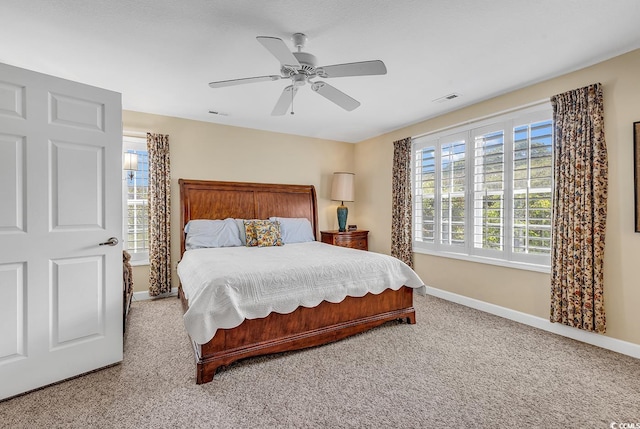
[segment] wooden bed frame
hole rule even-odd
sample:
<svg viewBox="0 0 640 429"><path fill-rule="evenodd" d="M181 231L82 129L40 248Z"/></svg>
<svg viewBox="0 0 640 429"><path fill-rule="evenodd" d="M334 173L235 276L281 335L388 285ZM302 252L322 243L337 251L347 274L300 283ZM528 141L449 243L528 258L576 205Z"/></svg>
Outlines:
<svg viewBox="0 0 640 429"><path fill-rule="evenodd" d="M288 314L273 313L262 319L248 319L233 329L219 329L211 340L205 344L193 343L196 359L196 382L200 384L212 381L217 369L244 358L305 348L329 343L367 330L391 320L402 319L414 325L413 290L405 286L396 291L388 289L377 295L369 294L359 298L349 297L337 304L324 301L314 308L301 307ZM222 219L227 218L266 219L272 216L287 217L305 217L310 220L317 240L317 205L315 188L311 186L189 180L180 179L181 231L191 219ZM180 286L179 295L185 312L189 305ZM185 250L185 233L181 237L181 255Z"/></svg>

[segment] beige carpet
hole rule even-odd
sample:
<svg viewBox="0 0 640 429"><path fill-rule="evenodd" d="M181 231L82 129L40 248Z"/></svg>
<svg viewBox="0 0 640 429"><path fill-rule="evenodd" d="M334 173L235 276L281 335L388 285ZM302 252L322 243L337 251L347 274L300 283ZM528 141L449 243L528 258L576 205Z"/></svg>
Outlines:
<svg viewBox="0 0 640 429"><path fill-rule="evenodd" d="M188 428L450 428L608 428L612 422L640 422L640 361L431 297L416 297L417 325L390 323L356 337L313 349L240 361L218 374L212 383L196 386L193 354L182 323L180 303L176 298L133 303L125 343L125 358L122 364L0 403L0 426L10 428L161 428L165 427Z"/></svg>

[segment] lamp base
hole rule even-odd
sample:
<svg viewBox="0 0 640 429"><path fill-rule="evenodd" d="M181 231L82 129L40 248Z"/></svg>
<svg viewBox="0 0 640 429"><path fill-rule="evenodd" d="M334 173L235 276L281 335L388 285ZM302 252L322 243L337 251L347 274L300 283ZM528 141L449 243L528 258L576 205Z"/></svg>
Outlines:
<svg viewBox="0 0 640 429"><path fill-rule="evenodd" d="M346 230L347 219L348 213L348 209L345 205L340 205L337 209L337 213L339 229L337 230L340 232L345 232Z"/></svg>

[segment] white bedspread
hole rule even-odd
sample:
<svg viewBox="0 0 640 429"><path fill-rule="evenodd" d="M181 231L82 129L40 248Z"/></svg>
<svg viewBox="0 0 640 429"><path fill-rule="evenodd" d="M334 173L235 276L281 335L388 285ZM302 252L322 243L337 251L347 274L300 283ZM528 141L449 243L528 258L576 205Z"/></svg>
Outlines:
<svg viewBox="0 0 640 429"><path fill-rule="evenodd" d="M238 247L187 250L177 268L184 293L189 302L189 308L184 316L185 326L192 339L198 343L206 343L213 337L217 329L237 327L246 319L262 318L273 312L285 314L290 313L300 306L314 307L324 300L334 303L341 302L347 296L360 297L370 293L378 294L388 288L396 290L405 285L416 289L423 294L427 293L424 284L414 271L398 259L381 254L333 246L318 242L285 244L280 247Z"/></svg>

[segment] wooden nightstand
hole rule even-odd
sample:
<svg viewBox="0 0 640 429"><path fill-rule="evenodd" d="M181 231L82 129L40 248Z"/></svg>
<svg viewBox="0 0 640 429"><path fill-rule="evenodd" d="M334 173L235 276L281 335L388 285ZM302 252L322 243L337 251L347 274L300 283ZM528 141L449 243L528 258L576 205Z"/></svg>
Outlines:
<svg viewBox="0 0 640 429"><path fill-rule="evenodd" d="M321 231L321 241L324 243L330 244L338 246L351 248L368 251L368 230L361 230L341 232L334 230L328 231Z"/></svg>

